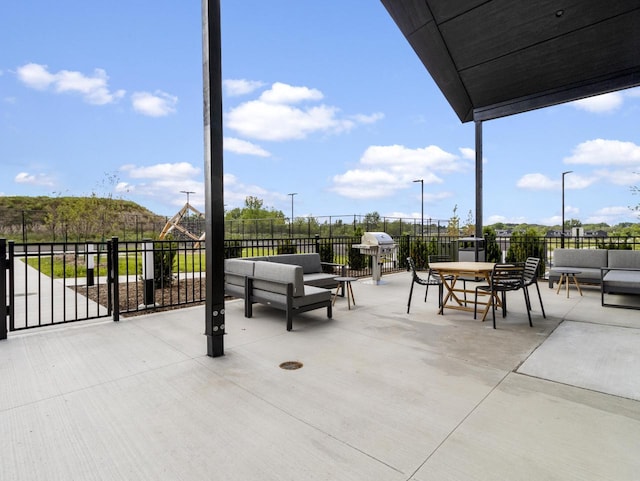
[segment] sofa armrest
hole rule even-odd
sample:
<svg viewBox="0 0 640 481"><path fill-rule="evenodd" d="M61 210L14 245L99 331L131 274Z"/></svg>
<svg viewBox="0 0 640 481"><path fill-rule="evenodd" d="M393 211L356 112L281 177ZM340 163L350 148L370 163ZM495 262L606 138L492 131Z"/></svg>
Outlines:
<svg viewBox="0 0 640 481"><path fill-rule="evenodd" d="M327 262L321 262L321 265L324 266L336 267L340 267L340 276L344 277L346 274L346 264L335 263Z"/></svg>

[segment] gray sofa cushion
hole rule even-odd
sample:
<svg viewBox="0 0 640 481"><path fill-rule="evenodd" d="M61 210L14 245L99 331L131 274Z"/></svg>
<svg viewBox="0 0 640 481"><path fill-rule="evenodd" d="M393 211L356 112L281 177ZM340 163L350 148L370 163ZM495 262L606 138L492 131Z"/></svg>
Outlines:
<svg viewBox="0 0 640 481"><path fill-rule="evenodd" d="M624 250L609 250L608 257L608 267L617 268L640 268L640 251Z"/></svg>
<svg viewBox="0 0 640 481"><path fill-rule="evenodd" d="M302 266L304 275L305 274L322 272L322 266L319 254L315 253L303 253L301 254L285 254L270 256L268 260L272 262L297 265Z"/></svg>
<svg viewBox="0 0 640 481"><path fill-rule="evenodd" d="M553 268L569 267L579 269L588 268L597 269L607 266L608 258L608 251L605 249L556 249L553 253ZM597 277L600 277L599 272Z"/></svg>
<svg viewBox="0 0 640 481"><path fill-rule="evenodd" d="M254 268L254 276L256 279L254 282L254 289L268 291L286 295L287 290L286 283L293 283L293 297L300 297L305 295L305 291L303 279L303 270L301 266L262 261L256 261ZM270 282L262 279L268 279L274 282Z"/></svg>
<svg viewBox="0 0 640 481"><path fill-rule="evenodd" d="M298 308L330 300L332 295L330 290L325 289L311 286L305 286L305 297L293 297L293 307Z"/></svg>
<svg viewBox="0 0 640 481"><path fill-rule="evenodd" d="M234 289L229 286L237 286L241 287L240 293L243 294L244 292L245 277L254 275L254 262L245 260L235 259L226 259L224 262L225 282L229 291Z"/></svg>
<svg viewBox="0 0 640 481"><path fill-rule="evenodd" d="M608 272L604 275L605 291L610 292L615 291L616 288L621 288L628 292L629 291L635 291L640 292L640 271L617 270L613 270Z"/></svg>

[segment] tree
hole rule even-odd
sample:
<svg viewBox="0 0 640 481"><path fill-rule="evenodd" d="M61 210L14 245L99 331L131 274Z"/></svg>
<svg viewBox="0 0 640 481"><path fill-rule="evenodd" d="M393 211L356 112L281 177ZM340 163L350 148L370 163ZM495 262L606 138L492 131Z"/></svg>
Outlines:
<svg viewBox="0 0 640 481"><path fill-rule="evenodd" d="M381 219L381 218L380 214L376 211L375 211L365 215L364 219L364 223L366 227L367 225L367 230L372 231L377 230L378 228L378 224L380 223Z"/></svg>
<svg viewBox="0 0 640 481"><path fill-rule="evenodd" d="M484 227L483 232L486 244L485 249L485 257L487 262L502 262L502 251L496 239L496 231L491 227Z"/></svg>
<svg viewBox="0 0 640 481"><path fill-rule="evenodd" d="M475 235L475 222L472 210L469 210L467 218L465 223L462 229L463 233L463 235L467 236L471 236Z"/></svg>
<svg viewBox="0 0 640 481"><path fill-rule="evenodd" d="M447 235L454 237L458 237L460 234L460 219L457 213L458 205L457 207L457 203L454 207L452 216L449 220L447 228Z"/></svg>

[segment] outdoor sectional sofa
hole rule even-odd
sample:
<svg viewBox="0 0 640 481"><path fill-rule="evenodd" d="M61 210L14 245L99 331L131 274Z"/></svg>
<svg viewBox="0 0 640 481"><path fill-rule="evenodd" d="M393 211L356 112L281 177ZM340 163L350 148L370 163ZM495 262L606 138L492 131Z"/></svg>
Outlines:
<svg viewBox="0 0 640 481"><path fill-rule="evenodd" d="M338 264L321 263L319 254L310 253L306 254L287 254L265 257L225 259L225 294L245 299L245 317L252 317L254 303L260 303L285 311L288 331L292 330L292 318L294 314L305 312L323 307L327 307L327 317L332 318L331 288L338 286L336 278L343 274L343 270L338 274L322 272L322 264L342 267Z"/></svg>
<svg viewBox="0 0 640 481"><path fill-rule="evenodd" d="M601 302L603 306L620 307L634 307L629 305L605 303L605 294L640 294L640 251L607 249L555 249L554 254L554 262L549 274L549 287L553 287L553 282L558 280L560 275L557 271L566 268L572 268L581 271L576 276L579 282L599 284L601 288Z"/></svg>

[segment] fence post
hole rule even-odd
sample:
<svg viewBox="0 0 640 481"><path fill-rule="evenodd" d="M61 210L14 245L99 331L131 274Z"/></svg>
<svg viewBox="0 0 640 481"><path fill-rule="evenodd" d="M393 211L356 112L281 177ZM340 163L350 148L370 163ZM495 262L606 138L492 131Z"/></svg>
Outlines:
<svg viewBox="0 0 640 481"><path fill-rule="evenodd" d="M86 244L86 286L94 286L94 244Z"/></svg>
<svg viewBox="0 0 640 481"><path fill-rule="evenodd" d="M111 293L110 298L112 299L113 313L113 320L118 323L119 319L119 263L118 265L119 255L118 237L112 237L111 246L111 251L108 256L110 260L111 264L110 274L111 278Z"/></svg>
<svg viewBox="0 0 640 481"><path fill-rule="evenodd" d="M7 248L6 239L0 239L0 340L7 339L7 330L8 310L6 301L7 297L7 286L6 282L8 269L7 268ZM13 298L9 301L12 302Z"/></svg>
<svg viewBox="0 0 640 481"><path fill-rule="evenodd" d="M144 283L143 301L146 306L153 306L155 303L154 280L154 249L153 242L149 239L145 239L143 246L143 262L142 266Z"/></svg>

